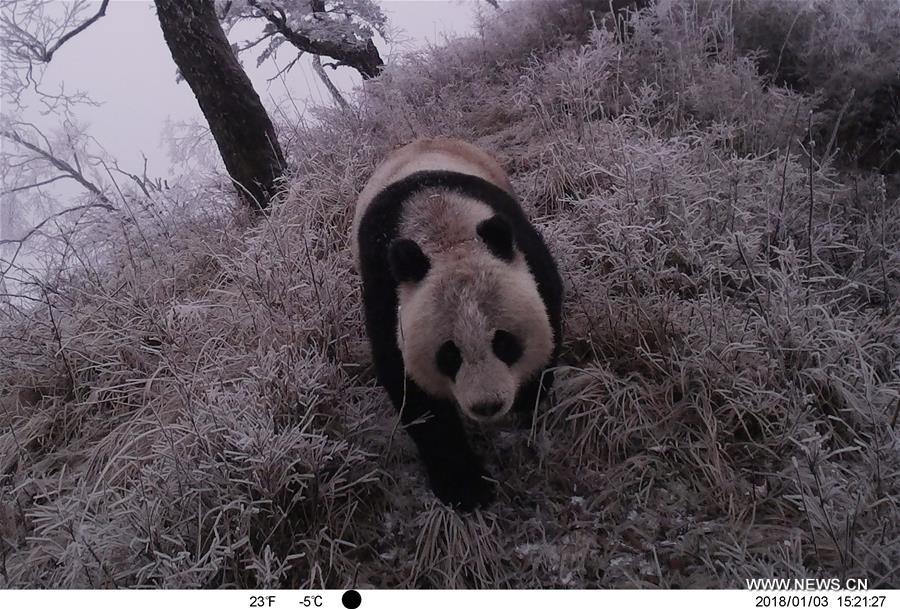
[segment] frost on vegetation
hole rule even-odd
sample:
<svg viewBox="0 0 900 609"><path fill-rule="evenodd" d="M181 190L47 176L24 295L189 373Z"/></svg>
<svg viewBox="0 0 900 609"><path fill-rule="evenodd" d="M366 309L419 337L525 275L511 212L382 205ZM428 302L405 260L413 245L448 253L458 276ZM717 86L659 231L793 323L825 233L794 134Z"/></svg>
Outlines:
<svg viewBox="0 0 900 609"><path fill-rule="evenodd" d="M266 21L262 35L259 39L238 47L241 51L250 49L264 43L257 58L257 65L261 64L274 54L283 43L291 42L288 37L294 35L319 43L323 42L351 47L366 44L377 34L383 37L387 34L387 20L379 5L371 0L322 0L318 1L302 0L215 0L216 8L226 32L242 21L261 19Z"/></svg>
<svg viewBox="0 0 900 609"><path fill-rule="evenodd" d="M89 261L39 294L31 309L4 312L0 334L0 486L1 580L5 586L134 586L737 587L745 577L867 577L871 587L897 587L900 550L898 467L900 220L896 177L849 165L821 142L810 149L806 130L831 133L836 125L821 94L770 81L734 40L727 2L701 12L700 3L670 0L632 20L627 28L576 35L573 23L550 22L544 3L517 4L471 37L403 59L364 87L353 110L320 109L315 124L280 126L296 169L283 202L258 224L225 214L149 214L108 234L109 258ZM557 258L566 282L565 342L552 401L540 407L530 430L480 430L475 439L499 485L497 503L476 515L461 516L435 502L385 395L374 384L347 241L352 199L385 151L417 135L466 137L497 153ZM898 36L880 42L896 52ZM855 70L854 53L840 59Z"/></svg>

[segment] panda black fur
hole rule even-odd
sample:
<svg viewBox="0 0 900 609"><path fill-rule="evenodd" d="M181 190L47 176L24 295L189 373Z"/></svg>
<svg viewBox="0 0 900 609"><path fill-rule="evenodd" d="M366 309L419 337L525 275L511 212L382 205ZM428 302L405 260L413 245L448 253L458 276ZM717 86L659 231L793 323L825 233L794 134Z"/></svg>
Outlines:
<svg viewBox="0 0 900 609"><path fill-rule="evenodd" d="M465 510L489 503L494 493L481 460L469 446L458 411L482 422L500 417L512 408L528 413L549 388L561 341L562 284L555 263L539 233L526 218L502 169L481 150L454 139L419 140L393 153L379 167L358 199L352 238L355 260L361 276L366 325L379 382L385 387L426 467L433 492L443 501Z"/></svg>

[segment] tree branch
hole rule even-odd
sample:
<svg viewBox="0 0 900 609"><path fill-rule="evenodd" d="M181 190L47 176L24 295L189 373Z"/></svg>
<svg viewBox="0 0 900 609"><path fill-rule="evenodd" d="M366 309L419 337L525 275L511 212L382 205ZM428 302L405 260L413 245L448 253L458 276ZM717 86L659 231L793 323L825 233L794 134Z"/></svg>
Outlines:
<svg viewBox="0 0 900 609"><path fill-rule="evenodd" d="M111 205L109 200L98 187L86 178L80 171L64 160L56 156L50 152L46 151L26 140L17 133L13 131L2 129L0 133L3 136L38 155L39 157L48 162L64 174L79 183L85 189L99 198L104 204Z"/></svg>
<svg viewBox="0 0 900 609"><path fill-rule="evenodd" d="M342 109L348 109L349 105L340 92L327 75L322 65L321 58L317 55L313 57L313 69L323 82L331 94L334 99Z"/></svg>
<svg viewBox="0 0 900 609"><path fill-rule="evenodd" d="M271 38L275 35L275 32L270 32L262 34L256 41L246 41L243 46L241 44L237 44L237 48L238 52L244 52L249 50L257 46L264 41Z"/></svg>
<svg viewBox="0 0 900 609"><path fill-rule="evenodd" d="M270 83L278 79L294 67L299 60L303 55L303 52L299 52L298 55L282 68L272 77L267 79L267 82Z"/></svg>
<svg viewBox="0 0 900 609"><path fill-rule="evenodd" d="M55 44L44 52L42 59L45 63L49 63L56 51L69 40L86 29L105 15L109 0L103 0L97 13L69 32L60 37Z"/></svg>
<svg viewBox="0 0 900 609"><path fill-rule="evenodd" d="M314 40L309 36L291 28L287 21L285 13L276 6L275 12L261 5L258 0L248 0L248 4L257 10L285 39L299 50L316 55L324 55L332 58L355 69L366 79L377 76L383 68L383 62L372 40L368 40L364 43L345 42L341 43L322 40Z"/></svg>
<svg viewBox="0 0 900 609"><path fill-rule="evenodd" d="M0 191L0 195L6 195L39 187L64 179L71 179L71 176L65 175L59 175L49 179L31 184L8 189L6 190Z"/></svg>

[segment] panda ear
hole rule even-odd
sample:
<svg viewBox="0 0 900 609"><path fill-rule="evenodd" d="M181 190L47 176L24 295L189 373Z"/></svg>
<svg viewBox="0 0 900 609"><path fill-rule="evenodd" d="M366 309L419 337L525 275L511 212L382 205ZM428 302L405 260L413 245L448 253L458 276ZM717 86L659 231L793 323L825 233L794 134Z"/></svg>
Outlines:
<svg viewBox="0 0 900 609"><path fill-rule="evenodd" d="M417 283L423 279L430 269L430 261L415 242L409 239L397 239L390 244L388 252L388 261L390 270L394 278L400 283L407 282Z"/></svg>
<svg viewBox="0 0 900 609"><path fill-rule="evenodd" d="M494 255L508 262L513 260L514 256L514 240L510 224L503 217L495 215L490 218L479 223L476 228L476 232Z"/></svg>

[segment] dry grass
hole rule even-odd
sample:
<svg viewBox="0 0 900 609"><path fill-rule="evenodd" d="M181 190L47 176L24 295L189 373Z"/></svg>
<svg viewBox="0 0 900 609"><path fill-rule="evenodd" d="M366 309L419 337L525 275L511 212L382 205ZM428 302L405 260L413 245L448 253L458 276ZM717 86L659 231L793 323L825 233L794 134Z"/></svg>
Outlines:
<svg viewBox="0 0 900 609"><path fill-rule="evenodd" d="M295 169L284 201L261 223L221 212L231 195L213 192L147 203L139 214L97 219L82 240L64 244L51 277L37 280L28 308L7 307L0 318L0 558L0 583L14 587L427 586L470 587L742 587L744 577L790 576L868 577L871 587L900 585L900 457L897 422L900 405L900 205L883 175L851 170L809 151L807 129L830 125L814 98L766 82L734 42L728 2L700 12L692 1L671 0L638 18L623 32L597 29L580 45L549 37L540 26L547 4L517 5L479 35L408 59L362 90L352 111L321 110L316 124L280 126ZM474 431L500 486L497 503L464 517L436 503L384 393L374 385L347 243L351 202L383 152L418 134L468 137L498 153L559 261L567 286L564 354L553 399L536 413L531 431L508 426Z"/></svg>

